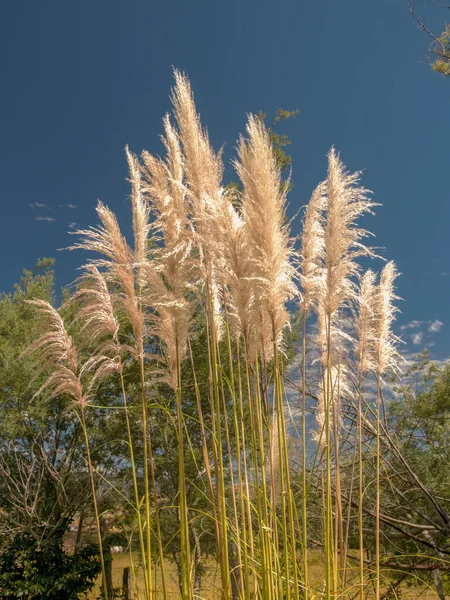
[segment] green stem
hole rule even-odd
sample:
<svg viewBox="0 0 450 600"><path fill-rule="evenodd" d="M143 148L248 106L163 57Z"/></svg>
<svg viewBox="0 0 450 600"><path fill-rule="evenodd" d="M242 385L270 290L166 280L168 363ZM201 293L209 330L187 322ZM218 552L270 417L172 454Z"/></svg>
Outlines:
<svg viewBox="0 0 450 600"><path fill-rule="evenodd" d="M148 466L150 457L149 454L149 441L148 437L149 433L148 412L145 394L145 383L144 360L143 354L145 349L141 346L139 350L140 379L142 416L143 422L142 426L143 430L143 449L144 471L145 504L146 526L146 537L147 567L146 576L148 580L148 587L150 599L152 599L153 592L152 569L151 536L150 500L149 477Z"/></svg>
<svg viewBox="0 0 450 600"><path fill-rule="evenodd" d="M130 459L132 470L133 487L134 491L136 507L136 513L138 521L139 539L140 543L141 559L142 560L144 573L146 573L146 558L144 538L142 519L141 515L139 494L135 461L130 422L128 412L127 396L125 389L123 374L121 369L120 376L122 393L124 408L125 418L127 430ZM148 579L144 576L145 590L145 597L149 599Z"/></svg>
<svg viewBox="0 0 450 600"><path fill-rule="evenodd" d="M263 570L263 577L266 577L266 596L263 589L263 599L276 599L277 593L281 599L282 595L282 581L280 571L274 568L274 555L272 545L272 539L269 516L269 510L276 509L272 506L267 492L266 471L266 452L264 440L263 426L262 405L260 390L259 362L258 357L255 360L255 388L256 396L254 399L259 448L262 495L262 528L263 550L265 554L265 558L262 566ZM275 586L273 579L276 574L276 579Z"/></svg>
<svg viewBox="0 0 450 600"><path fill-rule="evenodd" d="M274 353L274 369L278 416L279 422L280 461L283 466L285 480L284 501L287 506L290 534L291 551L287 556L286 574L287 590L286 599L290 598L289 570L288 565L291 564L293 573L294 587L294 596L296 600L299 600L299 586L297 556L296 546L295 523L293 503L291 487L288 452L283 400L283 395L278 352L278 346L276 340L274 321L272 319L272 326Z"/></svg>
<svg viewBox="0 0 450 600"><path fill-rule="evenodd" d="M359 555L360 563L359 567L360 573L360 600L364 600L364 545L363 522L363 495L364 491L363 486L363 437L362 414L362 376L360 376L360 381L358 403L358 444L359 466L359 494L358 515L359 537Z"/></svg>
<svg viewBox="0 0 450 600"><path fill-rule="evenodd" d="M245 425L243 403L243 397L241 371L241 362L239 344L239 339L236 339L237 370L239 397L239 412L241 432L242 444L243 468L245 487L245 503L248 534L248 543L250 551L250 559L253 566L254 564L254 552L253 529L251 513L251 509L249 485L248 475L246 442ZM252 571L253 579L253 590L256 594L256 583L254 567ZM248 580L247 584L248 588L248 594L250 594L250 585ZM246 533L246 529L244 526L244 532ZM243 557L247 556L248 561L248 553Z"/></svg>
<svg viewBox="0 0 450 600"><path fill-rule="evenodd" d="M381 376L378 369L377 376L377 395L376 418L377 423L376 430L376 513L375 534L376 556L376 600L379 600L380 596L380 496L381 492L380 485L380 454L381 450L380 445L381 436L380 427L380 413L381 391Z"/></svg>
<svg viewBox="0 0 450 600"><path fill-rule="evenodd" d="M307 460L306 429L306 331L307 309L305 304L303 311L303 328L302 351L302 419L301 423L302 437L302 534L303 556L304 599L308 600L308 566L307 543L307 478L306 474Z"/></svg>
<svg viewBox="0 0 450 600"><path fill-rule="evenodd" d="M334 595L335 580L334 573L334 551L332 539L332 523L333 525L332 512L331 455L331 445L330 416L332 399L331 364L331 319L328 315L327 326L327 375L325 399L325 459L326 463L325 484L325 549L326 571L326 600L330 600L332 594Z"/></svg>
<svg viewBox="0 0 450 600"><path fill-rule="evenodd" d="M187 502L184 457L184 443L183 422L182 405L181 382L181 369L178 342L178 338L176 335L176 352L177 374L176 404L177 418L178 448L179 484L180 508L181 555L182 593L182 600L191 600L192 596L190 556L189 536Z"/></svg>
<svg viewBox="0 0 450 600"><path fill-rule="evenodd" d="M94 507L94 512L96 523L99 546L99 550L102 573L102 577L104 600L108 600L108 592L106 578L106 574L102 540L100 524L100 519L96 494L92 462L91 458L90 445L87 430L84 408L83 406L80 407L81 421L85 441L87 456L88 468Z"/></svg>

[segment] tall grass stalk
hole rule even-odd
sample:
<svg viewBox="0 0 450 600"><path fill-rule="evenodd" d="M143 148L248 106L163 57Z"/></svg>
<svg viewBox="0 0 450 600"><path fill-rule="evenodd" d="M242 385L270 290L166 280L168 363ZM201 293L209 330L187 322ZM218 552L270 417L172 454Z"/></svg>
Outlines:
<svg viewBox="0 0 450 600"><path fill-rule="evenodd" d="M190 549L187 499L186 494L185 465L184 464L184 436L183 425L181 369L180 364L178 342L176 345L177 367L176 410L177 418L178 452L179 488L180 518L181 546L181 560L182 600L191 600L192 596Z"/></svg>
<svg viewBox="0 0 450 600"><path fill-rule="evenodd" d="M40 350L46 379L41 391L72 397L80 412L98 532L100 524L86 415L87 399L112 373L119 374L130 466L146 600L157 600L156 581L159 561L163 599L169 595L160 500L154 456L158 457L149 398L149 386L172 392L177 447L178 487L176 505L179 523L181 599L194 600L193 571L190 542L193 508L189 506L187 448L206 487L193 486L208 503L220 570L222 600L308 600L319 595L308 559L309 541L315 529L309 502L317 501L323 522L324 597L328 600L349 595L351 569L347 562L354 512L354 488L358 487L359 599L365 598L367 573L364 558L364 440L363 388L368 373L377 377L377 406L371 407L375 472L375 597L381 599L381 546L380 542L381 484L382 389L384 373L396 366L395 337L392 333L395 267L388 262L377 286L375 273L369 271L360 279L359 257L375 256L362 242L368 233L358 226L358 219L373 208L368 191L359 185L359 173L349 174L334 149L329 152L327 178L314 191L304 216L297 271L294 265L294 244L286 217L286 184L282 180L269 135L261 119L250 114L234 165L243 187L235 199L222 186L223 165L200 121L188 79L177 71L172 96L175 121L164 118L164 160L144 152L140 160L126 149L130 172L134 248L129 247L113 213L99 201L97 208L101 226L77 232L83 238L74 246L100 254L85 267L83 289L74 292L73 299L84 299L73 322L83 354L82 363L57 311L37 301L53 325L31 347ZM302 492L297 505L291 448L292 427L288 424L282 340L290 321L288 302L298 297L301 322L301 472L297 481ZM200 380L199 365L191 344L193 314L205 318L208 382ZM318 392L316 449L309 458L307 411L316 387ZM197 410L196 418L185 420L188 410L182 374L185 357L190 361L195 399L188 411ZM122 368L129 363L136 365L137 408L140 416L129 410L131 393ZM357 379L356 415L345 413L348 379ZM358 339L355 348L345 326L348 316L355 316ZM199 428L200 462L192 445L191 425ZM317 318L317 337L307 331L314 314ZM344 460L351 456L349 495ZM193 532L197 558L201 536ZM103 549L99 538L101 563L104 570Z"/></svg>
<svg viewBox="0 0 450 600"><path fill-rule="evenodd" d="M244 488L244 483L242 469L242 461L247 451L245 443L245 436L241 438L242 431L241 428L242 421L240 411L237 404L232 346L228 311L225 304L225 321L229 368L229 385L232 402L232 406L234 429L236 444L236 459L238 479L238 486L242 536L242 556L244 572L244 578L242 596L249 600L250 596L250 580L248 550L248 541L247 526L249 525L246 521L247 514L246 505L246 489L248 489L248 483ZM236 522L239 518L236 510ZM238 528L236 532L239 540L239 532ZM247 496L247 504L249 499ZM225 297L225 292L222 296ZM243 474L246 475L246 470Z"/></svg>
<svg viewBox="0 0 450 600"><path fill-rule="evenodd" d="M147 578L147 585L149 592L150 600L153 594L152 559L151 528L150 506L151 502L150 491L149 460L151 460L149 450L149 429L148 412L145 394L145 376L144 369L143 346L139 353L139 365L140 375L141 397L142 423L143 458L144 476L144 495L145 517L146 560L147 569L145 575Z"/></svg>
<svg viewBox="0 0 450 600"><path fill-rule="evenodd" d="M274 339L274 383L277 409L279 433L278 434L280 445L280 463L282 467L282 472L284 481L283 486L283 497L285 504L285 510L288 513L287 518L283 517L283 525L287 530L282 534L288 536L288 529L290 534L290 539L287 547L286 566L287 598L291 598L290 581L290 571L292 568L294 591L293 596L295 600L299 600L299 595L300 589L299 584L297 554L296 548L297 544L295 523L293 501L291 487L290 472L284 411L282 382L279 359L279 352L275 337L276 331L274 322L272 322L272 328Z"/></svg>
<svg viewBox="0 0 450 600"><path fill-rule="evenodd" d="M247 390L249 401L253 463L253 485L256 503L256 510L258 522L258 539L261 549L259 554L261 585L261 594L263 599L275 600L275 592L273 578L271 540L268 515L268 504L266 478L264 441L262 436L261 413L259 394L259 381L254 388L251 382L249 359L246 340L244 338L244 344ZM255 361L255 372L257 368L257 361Z"/></svg>
<svg viewBox="0 0 450 600"><path fill-rule="evenodd" d="M307 501L307 449L306 426L306 329L307 311L305 306L303 312L302 354L302 403L301 407L302 411L301 424L302 460L302 519L301 523L303 570L304 596L304 600L308 600L308 546Z"/></svg>
<svg viewBox="0 0 450 600"><path fill-rule="evenodd" d="M108 590L103 547L103 543L101 531L100 517L97 500L97 494L95 484L92 460L91 455L90 445L85 416L85 412L83 406L80 406L80 417L85 443L88 468L94 511L99 547L99 552L102 574L102 583L104 599L109 600L109 594Z"/></svg>
<svg viewBox="0 0 450 600"><path fill-rule="evenodd" d="M225 467L223 456L222 426L218 355L216 331L214 319L214 308L213 299L210 294L210 287L207 283L206 292L206 298L208 326L208 339L210 362L210 366L212 393L212 404L214 408L213 431L213 437L215 445L217 458L217 464L215 476L216 484L216 491L217 513L219 518L221 546L218 550L220 559L222 583L222 597L226 600L230 597L231 589L229 560L228 529L226 500Z"/></svg>
<svg viewBox="0 0 450 600"><path fill-rule="evenodd" d="M144 573L147 571L146 562L146 555L144 537L144 531L142 522L140 497L138 487L136 463L134 453L134 447L131 430L131 426L128 411L127 396L122 369L120 371L120 378L126 425L130 458L135 502L136 514L138 522L138 532L142 565ZM148 578L144 576L145 595L146 600L150 598L150 591L148 587ZM163 582L164 580L164 576L162 572Z"/></svg>
<svg viewBox="0 0 450 600"><path fill-rule="evenodd" d="M364 491L363 451L363 435L362 412L362 379L359 387L357 411L358 411L357 419L358 443L359 490L358 513L359 550L359 562L360 584L360 600L364 600L365 596L364 557L364 524L363 513Z"/></svg>
<svg viewBox="0 0 450 600"><path fill-rule="evenodd" d="M228 456L228 467L230 480L232 507L232 522L234 533L234 542L236 546L237 554L237 565L234 565L232 572L230 572L231 583L234 582L234 586L231 586L232 593L236 587L241 598L243 593L242 586L242 579L239 575L242 563L241 534L241 526L237 506L235 478L233 460L233 454L230 441L230 436L228 422L228 413L225 395L224 376L220 353L220 349L218 348L218 359L220 367L219 374L223 413L224 417L224 428L227 454ZM235 459L238 463L241 457L237 453Z"/></svg>
<svg viewBox="0 0 450 600"><path fill-rule="evenodd" d="M380 586L381 582L380 571L380 560L381 556L380 551L380 500L381 496L380 477L381 446L380 423L381 384L379 372L377 375L377 389L376 412L376 485L376 496L375 519L375 579L376 583L375 592L376 599L380 600Z"/></svg>
<svg viewBox="0 0 450 600"><path fill-rule="evenodd" d="M255 565L254 540L252 514L252 505L250 492L249 475L249 469L247 463L247 449L243 397L243 386L241 370L240 338L236 338L236 355L239 405L238 411L242 444L243 477L245 484L242 494L245 501L245 509L246 527L244 527L244 533L248 535L247 544L247 559L249 563L248 568L252 575L250 587L250 579L246 579L248 587L245 593L249 596L252 591L256 595L257 586L256 584Z"/></svg>
<svg viewBox="0 0 450 600"><path fill-rule="evenodd" d="M382 270L375 300L375 353L377 388L377 400L375 416L376 422L376 497L375 536L376 572L375 592L377 600L379 600L381 591L381 584L380 561L381 557L380 538L380 498L381 494L380 475L381 453L381 376L389 369L397 369L398 353L396 347L398 339L392 332L392 326L397 310L393 303L397 298L394 292L395 281L398 275L395 264L390 260Z"/></svg>

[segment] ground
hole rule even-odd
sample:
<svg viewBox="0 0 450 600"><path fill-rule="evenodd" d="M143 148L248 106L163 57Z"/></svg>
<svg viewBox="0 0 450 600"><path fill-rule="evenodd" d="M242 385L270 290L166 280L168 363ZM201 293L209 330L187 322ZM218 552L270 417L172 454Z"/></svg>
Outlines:
<svg viewBox="0 0 450 600"><path fill-rule="evenodd" d="M217 563L211 561L209 565L208 571L203 580L203 588L201 592L201 597L205 600L220 600L219 588L220 582L220 575ZM113 554L113 586L121 588L122 582L123 568L131 566L132 559L136 566L137 560L137 555L133 555L131 559L130 554L125 553ZM434 591L427 588L426 584L420 585L419 581L417 587L411 588L407 587L403 587L398 595L398 599L405 600L419 599L427 600L436 599L437 597ZM180 600L176 566L169 562L166 564L167 586L167 594L168 600ZM317 583L318 590L321 577L321 571L317 557L311 554L310 567L310 575ZM138 588L142 593L134 592L133 598L136 600L143 599L143 580L141 571L138 569L133 582L133 574L132 576L133 586ZM100 582L99 578L96 588L89 597L89 600L94 600L98 598ZM160 575L157 571L156 576L156 591L160 590ZM156 596L156 600L162 597L162 592Z"/></svg>

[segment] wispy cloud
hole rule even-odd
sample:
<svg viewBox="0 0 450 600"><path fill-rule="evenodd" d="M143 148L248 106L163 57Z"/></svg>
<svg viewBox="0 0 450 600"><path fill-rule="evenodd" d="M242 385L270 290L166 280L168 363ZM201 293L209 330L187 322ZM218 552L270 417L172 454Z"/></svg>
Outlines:
<svg viewBox="0 0 450 600"><path fill-rule="evenodd" d="M435 319L437 320L433 320L429 325L428 330L430 332L439 332L440 330L443 326L443 322L439 320Z"/></svg>
<svg viewBox="0 0 450 600"><path fill-rule="evenodd" d="M49 206L45 203L38 202L34 202L29 204L30 208L35 209L44 209L48 210L49 208Z"/></svg>
<svg viewBox="0 0 450 600"><path fill-rule="evenodd" d="M77 224L76 222L73 222L69 223L68 227L69 229L73 229L76 228Z"/></svg>
<svg viewBox="0 0 450 600"><path fill-rule="evenodd" d="M410 330L416 330L420 329L424 330L411 335L411 339L419 339L420 336L420 341L416 342L413 341L413 343L417 344L421 342L423 338L424 333L422 332L426 331L429 333L435 333L439 332L444 325L442 321L437 319L433 320L424 320L426 321L413 320L406 324L401 326L400 329L402 332Z"/></svg>
<svg viewBox="0 0 450 600"><path fill-rule="evenodd" d="M45 217L39 216L34 219L37 221L46 221L51 222L56 221L56 219L52 217Z"/></svg>
<svg viewBox="0 0 450 600"><path fill-rule="evenodd" d="M422 326L424 322L422 321L416 320L412 320L412 321L405 325L402 325L400 328L401 331L403 331L411 329L416 329Z"/></svg>
<svg viewBox="0 0 450 600"><path fill-rule="evenodd" d="M418 332L413 334L412 333L411 339L413 344L415 345L419 345L422 343L423 339L423 332Z"/></svg>
<svg viewBox="0 0 450 600"><path fill-rule="evenodd" d="M70 209L76 209L77 207L77 205L73 204L61 204L60 207L66 207Z"/></svg>

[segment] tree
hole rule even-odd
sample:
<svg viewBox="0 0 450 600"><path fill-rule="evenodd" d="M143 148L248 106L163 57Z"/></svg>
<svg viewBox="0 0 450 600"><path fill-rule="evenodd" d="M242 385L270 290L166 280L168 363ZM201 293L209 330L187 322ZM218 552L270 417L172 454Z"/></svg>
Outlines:
<svg viewBox="0 0 450 600"><path fill-rule="evenodd" d="M448 363L441 366L428 360L428 356L425 352L394 386L395 394L386 404L386 421L383 425L383 452L384 478L382 513L383 542L392 556L391 563L402 563L404 572L397 579L397 583L408 579L407 573L420 576L425 582L434 583L438 596L443 600L448 589L450 517L449 471L447 466L450 460L450 367Z"/></svg>
<svg viewBox="0 0 450 600"><path fill-rule="evenodd" d="M35 396L43 381L36 375L31 359L24 352L33 334L40 327L40 318L27 301L35 297L54 302L54 282L53 259L41 259L37 264L35 272L24 270L22 279L11 294L3 294L0 298L0 554L0 588L3 597L46 598L76 598L75 591L86 590L99 571L96 549L91 547L72 557L63 552L63 539L68 525L76 512L88 504L90 497L87 486L85 465L80 448L80 425L66 409L64 398L57 398L51 402L44 396Z"/></svg>
<svg viewBox="0 0 450 600"><path fill-rule="evenodd" d="M440 35L435 33L425 25L424 20L418 17L416 12L417 0L413 0L415 1L410 5L409 10L421 29L425 31L432 41L429 47L429 51L431 55L428 60L433 70L446 76L450 76L450 24L446 24L444 29ZM446 9L450 10L450 4L448 1L444 2L439 2L432 0L427 1L437 9Z"/></svg>
<svg viewBox="0 0 450 600"><path fill-rule="evenodd" d="M41 540L37 540L32 534L24 533L16 536L12 542L0 552L0 592L2 598L29 600L79 600L87 597L86 593L93 587L94 582L100 571L97 548L91 545L85 547L75 554L71 555L63 551L63 539L68 523L66 518L53 531L51 536L44 535Z"/></svg>

